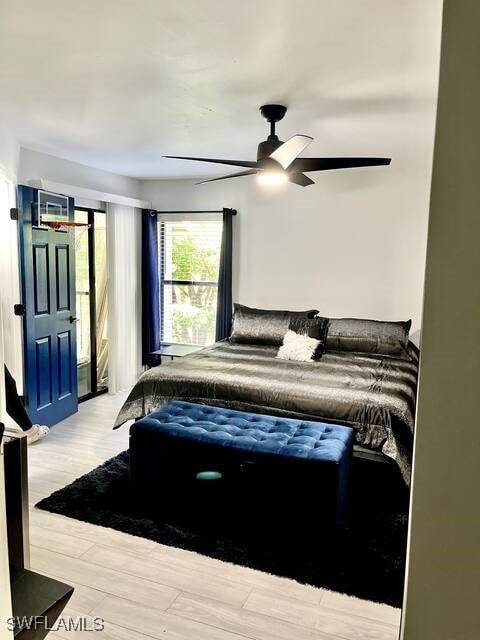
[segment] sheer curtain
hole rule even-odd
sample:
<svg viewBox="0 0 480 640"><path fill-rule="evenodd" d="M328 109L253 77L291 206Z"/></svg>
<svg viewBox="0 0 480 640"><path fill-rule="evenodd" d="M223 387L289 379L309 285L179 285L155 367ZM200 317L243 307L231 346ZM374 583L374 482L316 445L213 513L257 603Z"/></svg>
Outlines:
<svg viewBox="0 0 480 640"><path fill-rule="evenodd" d="M142 371L141 312L141 209L115 204L107 204L108 305L108 329L109 351L108 361L109 383L109 392L114 393L127 390L135 383Z"/></svg>

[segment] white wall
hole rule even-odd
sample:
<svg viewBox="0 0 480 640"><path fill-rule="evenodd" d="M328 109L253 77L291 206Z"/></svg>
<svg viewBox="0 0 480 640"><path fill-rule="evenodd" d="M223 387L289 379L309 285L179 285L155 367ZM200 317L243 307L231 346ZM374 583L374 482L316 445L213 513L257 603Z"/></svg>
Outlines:
<svg viewBox="0 0 480 640"><path fill-rule="evenodd" d="M0 122L0 169L4 174L10 178L14 178L16 176L17 172L19 157L19 146L16 140L4 123Z"/></svg>
<svg viewBox="0 0 480 640"><path fill-rule="evenodd" d="M0 290L0 306L3 312L4 333L7 337L5 344L5 360L12 373L18 380L20 393L22 389L22 358L21 319L13 315L13 304L20 302L20 287L18 259L17 222L10 220L10 208L16 206L16 195L15 190L19 156L19 145L9 130L0 123L0 280L2 284Z"/></svg>
<svg viewBox="0 0 480 640"><path fill-rule="evenodd" d="M27 184L29 180L43 179L76 186L135 198L139 195L140 187L139 180L119 175L67 160L27 149L21 147L18 174L18 184Z"/></svg>
<svg viewBox="0 0 480 640"><path fill-rule="evenodd" d="M440 84L427 259L423 332L413 473L411 523L406 601L404 612L404 640L477 640L480 636L480 439L479 416L480 360L479 328L480 324L480 239L478 150L480 146L480 123L478 115L480 100L480 78L478 72L480 49L478 26L480 22L480 4L471 0L445 0Z"/></svg>
<svg viewBox="0 0 480 640"><path fill-rule="evenodd" d="M245 177L198 186L191 180L143 181L142 198L152 201L153 208L175 210L236 208L240 214L235 218L234 299L248 305L270 308L309 308L314 306L327 316L351 316L398 320L413 318L413 333L420 328L434 116L422 118L422 131L408 153L394 159L389 167L328 172L312 174L317 184L304 188L288 184L276 190L262 188L253 177ZM228 168L221 167L218 174L229 173Z"/></svg>
<svg viewBox="0 0 480 640"><path fill-rule="evenodd" d="M17 222L10 219L10 208L15 207L16 203L15 183L6 176L0 168L0 280L1 284L0 305L3 315L3 327L4 333L7 338L5 342L5 362L18 383L19 392L22 393L22 373L23 369L22 352L22 319L14 315L13 310L14 304L21 302L19 263Z"/></svg>

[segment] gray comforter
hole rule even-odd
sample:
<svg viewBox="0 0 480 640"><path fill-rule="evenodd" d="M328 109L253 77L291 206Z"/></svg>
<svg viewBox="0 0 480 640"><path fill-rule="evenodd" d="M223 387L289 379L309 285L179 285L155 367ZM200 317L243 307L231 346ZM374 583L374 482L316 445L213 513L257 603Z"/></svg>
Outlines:
<svg viewBox="0 0 480 640"><path fill-rule="evenodd" d="M411 466L418 359L414 350L410 349L410 358L401 359L348 352L326 352L320 361L306 363L280 360L276 358L278 347L239 344L224 341L193 354L149 370L142 375L125 402L116 420L115 428L127 421L144 416L160 406L176 399L288 417L340 423L352 426L356 432L356 442L363 447L380 452L396 461L406 482L409 483Z"/></svg>

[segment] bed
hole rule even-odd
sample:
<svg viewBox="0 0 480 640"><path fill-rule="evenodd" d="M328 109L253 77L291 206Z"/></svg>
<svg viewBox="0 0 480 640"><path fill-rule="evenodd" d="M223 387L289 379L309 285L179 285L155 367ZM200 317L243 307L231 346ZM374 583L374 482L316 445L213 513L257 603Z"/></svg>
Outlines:
<svg viewBox="0 0 480 640"><path fill-rule="evenodd" d="M406 483L410 482L411 462L413 443L415 403L418 368L418 352L410 342L403 359L348 351L327 351L318 362L299 362L276 359L278 348L270 345L242 344L226 340L195 353L146 371L137 382L120 411L115 424L115 429L130 419L139 419L174 399L278 416L343 424L354 427L357 454L391 460L397 464Z"/></svg>

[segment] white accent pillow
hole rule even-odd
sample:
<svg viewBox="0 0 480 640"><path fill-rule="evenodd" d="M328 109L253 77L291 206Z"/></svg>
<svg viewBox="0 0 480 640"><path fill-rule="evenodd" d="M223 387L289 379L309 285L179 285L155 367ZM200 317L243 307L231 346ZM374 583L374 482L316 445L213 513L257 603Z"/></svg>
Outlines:
<svg viewBox="0 0 480 640"><path fill-rule="evenodd" d="M315 353L320 344L320 340L315 339L303 334L299 334L289 329L284 336L283 343L277 354L277 358L287 360L292 360L305 362L312 361Z"/></svg>

